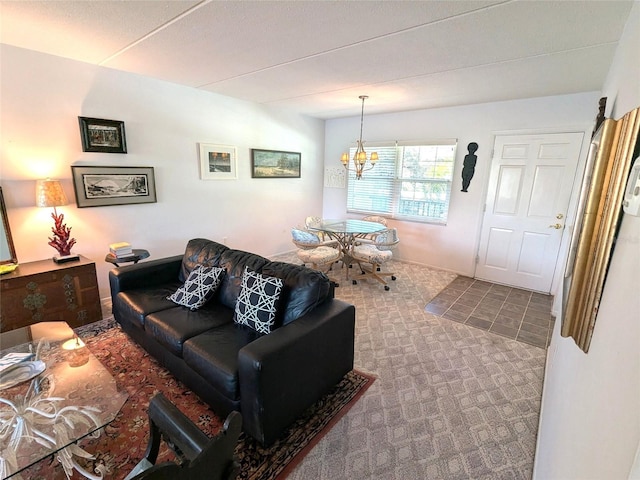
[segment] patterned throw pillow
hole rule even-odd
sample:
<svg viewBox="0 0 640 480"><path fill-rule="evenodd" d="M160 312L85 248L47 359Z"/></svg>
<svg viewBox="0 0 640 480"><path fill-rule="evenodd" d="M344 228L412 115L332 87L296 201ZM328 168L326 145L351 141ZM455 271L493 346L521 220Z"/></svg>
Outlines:
<svg viewBox="0 0 640 480"><path fill-rule="evenodd" d="M257 272L252 271L245 267L241 283L241 289L236 303L234 319L236 323L248 326L260 333L269 334L274 328L276 314L278 303L283 286L283 280L279 278L265 276Z"/></svg>
<svg viewBox="0 0 640 480"><path fill-rule="evenodd" d="M191 272L184 284L174 293L166 298L176 303L189 308L194 311L204 305L215 293L221 282L225 269L217 267L208 267L201 265L197 265Z"/></svg>

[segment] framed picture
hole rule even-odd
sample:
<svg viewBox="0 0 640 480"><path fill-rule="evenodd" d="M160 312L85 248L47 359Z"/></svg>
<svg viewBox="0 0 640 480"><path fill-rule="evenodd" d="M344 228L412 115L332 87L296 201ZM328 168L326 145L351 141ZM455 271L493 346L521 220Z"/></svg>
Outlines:
<svg viewBox="0 0 640 480"><path fill-rule="evenodd" d="M301 152L296 152L276 151L268 150L252 149L252 178L300 178L301 170Z"/></svg>
<svg viewBox="0 0 640 480"><path fill-rule="evenodd" d="M147 203L153 203L157 201L156 197L154 173L153 167L126 167L94 166L71 166L77 206L81 208L90 207Z"/></svg>
<svg viewBox="0 0 640 480"><path fill-rule="evenodd" d="M217 145L201 143L199 144L200 156L200 178L203 180L214 180L237 179L236 166L236 148L232 146Z"/></svg>
<svg viewBox="0 0 640 480"><path fill-rule="evenodd" d="M78 117L82 142L82 147L84 152L123 153L127 153L126 144L124 122L120 121L83 117Z"/></svg>

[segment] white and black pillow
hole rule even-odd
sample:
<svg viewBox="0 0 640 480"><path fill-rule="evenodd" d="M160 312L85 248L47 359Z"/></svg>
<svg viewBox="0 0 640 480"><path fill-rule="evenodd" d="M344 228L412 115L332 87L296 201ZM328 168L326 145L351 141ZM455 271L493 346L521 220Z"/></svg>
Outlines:
<svg viewBox="0 0 640 480"><path fill-rule="evenodd" d="M241 289L235 307L234 319L236 323L248 326L260 333L266 334L271 332L274 328L278 304L283 285L283 280L279 278L266 276L245 267L241 282Z"/></svg>
<svg viewBox="0 0 640 480"><path fill-rule="evenodd" d="M184 284L174 293L166 298L178 304L189 308L195 310L203 306L207 301L213 297L222 280L225 269L217 267L209 267L201 265L197 265L191 272Z"/></svg>

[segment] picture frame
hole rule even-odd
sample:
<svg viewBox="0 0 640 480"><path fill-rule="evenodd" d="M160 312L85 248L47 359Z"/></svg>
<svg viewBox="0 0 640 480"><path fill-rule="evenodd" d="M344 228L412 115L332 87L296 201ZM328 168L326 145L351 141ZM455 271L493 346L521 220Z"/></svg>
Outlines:
<svg viewBox="0 0 640 480"><path fill-rule="evenodd" d="M300 178L301 174L301 152L278 151L274 150L251 149L252 169L252 178Z"/></svg>
<svg viewBox="0 0 640 480"><path fill-rule="evenodd" d="M83 152L121 153L127 154L124 121L101 119L78 116Z"/></svg>
<svg viewBox="0 0 640 480"><path fill-rule="evenodd" d="M71 166L77 208L135 204L157 202L153 167L124 167L102 166Z"/></svg>
<svg viewBox="0 0 640 480"><path fill-rule="evenodd" d="M236 147L225 145L219 145L204 143L199 143L200 176L201 180L232 180L237 178L237 156Z"/></svg>

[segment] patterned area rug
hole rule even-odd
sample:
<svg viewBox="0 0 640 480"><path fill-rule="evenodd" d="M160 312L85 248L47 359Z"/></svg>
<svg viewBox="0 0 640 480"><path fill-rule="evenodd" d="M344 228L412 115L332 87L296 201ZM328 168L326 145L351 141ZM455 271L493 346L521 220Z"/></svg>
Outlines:
<svg viewBox="0 0 640 480"><path fill-rule="evenodd" d="M123 479L144 455L148 439L148 419L146 413L150 399L160 391L208 435L213 435L221 429L222 421L197 396L184 386L117 327L112 318L81 328L79 334L91 351L110 371L121 389L127 390L129 397L120 413L97 439L84 439L79 445L85 450L95 454L95 460L79 461L88 471L93 471L96 464L102 464L106 469L108 479ZM236 449L236 455L241 467L238 480L266 480L284 477L349 409L373 382L374 378L353 370L329 393L303 414L273 446L265 449L252 439L242 434ZM66 478L61 466L55 459L40 462L23 473L22 477L34 480L54 480ZM169 460L173 454L164 445L157 462Z"/></svg>

